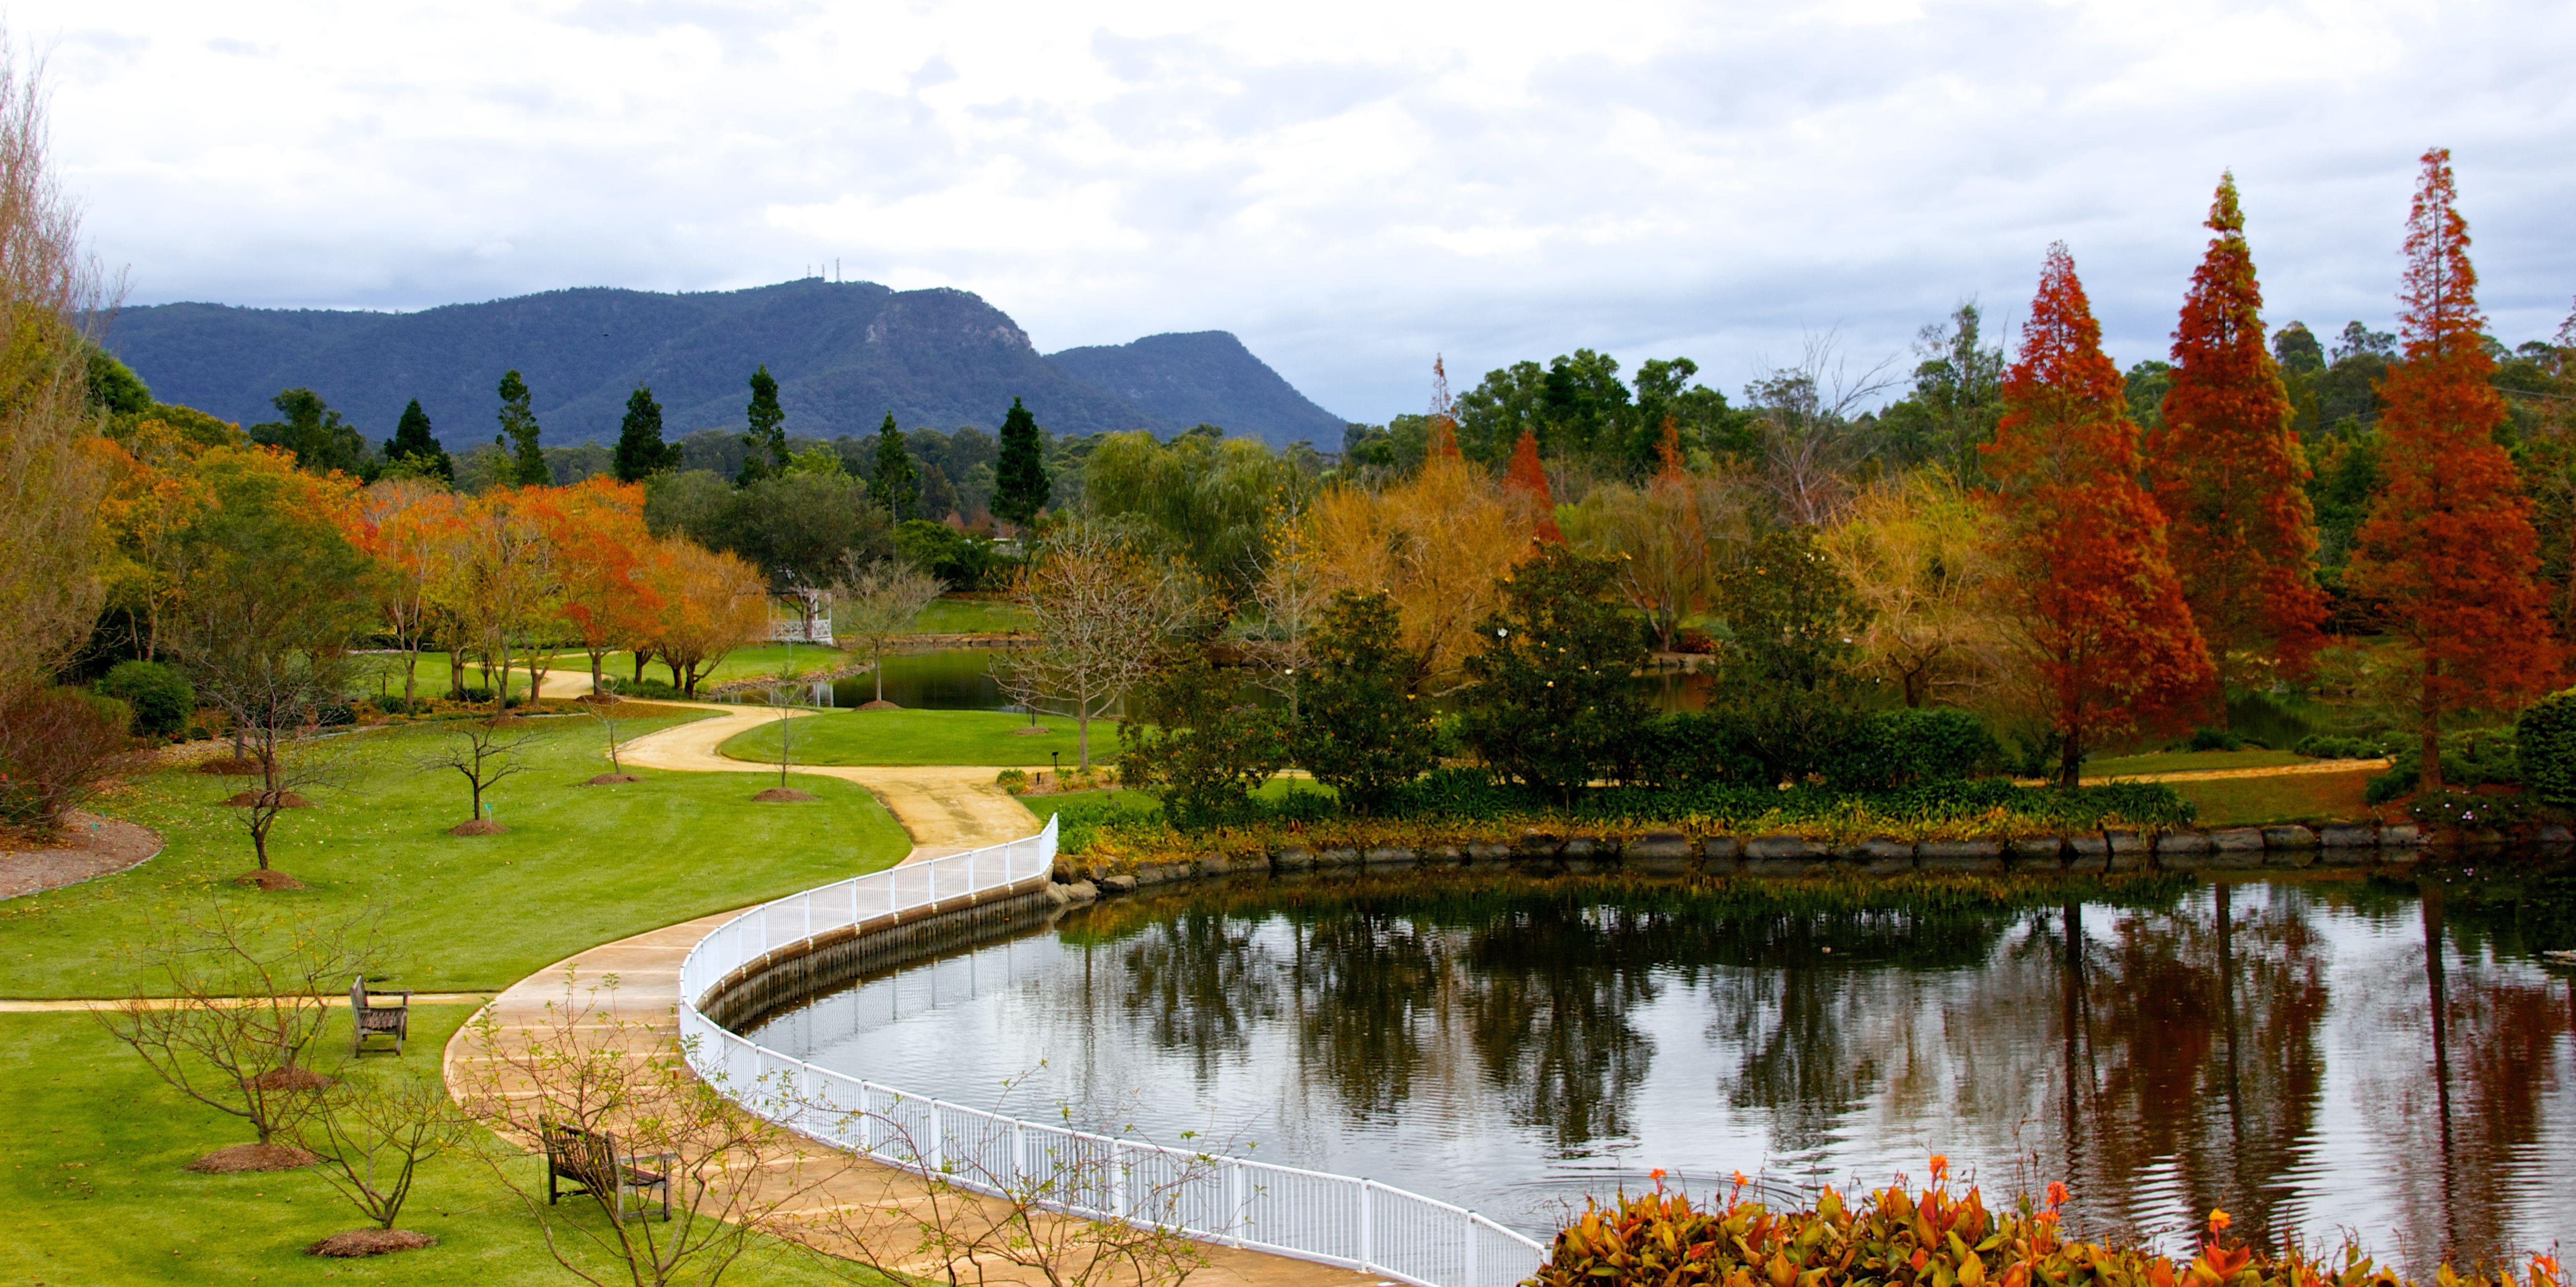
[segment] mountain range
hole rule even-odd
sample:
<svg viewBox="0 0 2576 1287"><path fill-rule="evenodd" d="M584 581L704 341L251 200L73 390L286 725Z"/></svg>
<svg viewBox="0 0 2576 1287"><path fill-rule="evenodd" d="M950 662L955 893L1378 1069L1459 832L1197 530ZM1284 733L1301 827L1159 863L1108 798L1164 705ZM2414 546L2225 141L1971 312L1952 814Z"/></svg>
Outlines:
<svg viewBox="0 0 2576 1287"><path fill-rule="evenodd" d="M1226 331L1169 334L1041 356L1011 317L969 292L806 279L734 291L673 294L609 288L572 289L405 313L248 308L198 302L123 308L103 327L106 346L151 385L155 397L248 424L276 418L269 400L286 387L311 387L371 438L388 438L406 402L418 397L443 442L461 450L495 434L500 374L516 368L527 382L548 445L613 439L632 388L649 385L664 411L666 437L745 425L749 375L764 363L778 382L788 433L826 438L871 433L889 411L906 427L996 429L1015 396L1053 433L1071 435L1142 428L1166 436L1202 422L1282 446L1301 439L1334 450L1345 422L1308 400Z"/></svg>

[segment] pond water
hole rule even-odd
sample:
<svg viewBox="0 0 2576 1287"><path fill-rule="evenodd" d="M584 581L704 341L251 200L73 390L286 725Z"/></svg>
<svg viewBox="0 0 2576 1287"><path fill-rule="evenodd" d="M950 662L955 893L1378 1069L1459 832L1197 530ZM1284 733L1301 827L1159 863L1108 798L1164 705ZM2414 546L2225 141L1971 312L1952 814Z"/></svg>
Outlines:
<svg viewBox="0 0 2576 1287"><path fill-rule="evenodd" d="M1469 882L1420 874L1332 884L1255 881L1078 910L1051 927L866 980L768 1020L750 1035L813 1062L957 1102L1139 1134L1375 1179L1459 1203L1543 1237L1570 1203L1646 1186L1655 1167L1702 1192L1739 1169L1787 1197L1826 1183L1871 1188L1941 1152L1995 1191L2068 1183L2073 1230L2150 1237L2178 1251L2213 1206L2258 1242L2359 1240L2416 1269L2550 1245L2576 1226L2576 980L2536 951L2576 944L2576 873L2526 879L2518 902L2485 885L2318 879L2168 885L2136 906L2090 902L1969 911L1784 905L1771 896L1570 881Z"/></svg>

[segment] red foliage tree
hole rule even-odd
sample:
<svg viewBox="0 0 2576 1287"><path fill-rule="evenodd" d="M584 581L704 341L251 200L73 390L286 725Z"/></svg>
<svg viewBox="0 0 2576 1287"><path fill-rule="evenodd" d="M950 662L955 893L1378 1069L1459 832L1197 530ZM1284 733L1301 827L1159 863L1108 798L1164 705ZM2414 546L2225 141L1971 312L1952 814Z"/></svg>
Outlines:
<svg viewBox="0 0 2576 1287"><path fill-rule="evenodd" d="M2231 174L2221 179L2206 226L2216 234L2192 280L2174 337L2172 385L2163 401L2162 424L2147 433L2144 446L2150 488L2166 521L2168 550L2194 619L2214 657L2224 663L2233 653L2276 664L2294 677L2308 673L2329 607L2312 574L2318 539L2304 483L2308 472L2292 426L2292 408L2265 340L2260 291Z"/></svg>
<svg viewBox="0 0 2576 1287"><path fill-rule="evenodd" d="M2139 482L2138 430L2126 415L2122 377L2100 346L2100 332L2065 246L2052 245L2018 355L2004 386L2005 412L1994 440L1983 447L2002 521L2003 554L2012 569L2005 593L2036 684L2035 698L2061 739L2059 779L2075 785L2083 754L2105 736L2186 708L2211 690L2215 673L2167 555L2162 515Z"/></svg>
<svg viewBox="0 0 2576 1287"><path fill-rule="evenodd" d="M2455 189L2447 149L2428 150L2409 218L2400 320L2405 353L2380 384L2381 489L2359 531L2350 572L2355 588L2382 604L2387 627L2415 647L2419 662L2418 717L2425 788L2441 787L2438 741L2444 713L2464 706L2495 705L2545 692L2553 684L2563 653L2548 627L2529 500L2495 431L2507 420L2504 400L2488 381L2495 367L2485 348L2465 220L2455 211Z"/></svg>
<svg viewBox="0 0 2576 1287"><path fill-rule="evenodd" d="M539 512L556 547L562 581L561 617L572 627L590 660L593 691L599 688L606 653L637 646L652 634L660 619L662 596L643 567L653 544L643 519L644 484L617 482L612 476L599 475L567 487L548 490Z"/></svg>
<svg viewBox="0 0 2576 1287"><path fill-rule="evenodd" d="M1534 518L1534 535L1541 542L1563 544L1564 537L1555 519L1552 491L1539 456L1538 444L1533 432L1525 427L1515 446L1505 478L1505 491L1530 507Z"/></svg>

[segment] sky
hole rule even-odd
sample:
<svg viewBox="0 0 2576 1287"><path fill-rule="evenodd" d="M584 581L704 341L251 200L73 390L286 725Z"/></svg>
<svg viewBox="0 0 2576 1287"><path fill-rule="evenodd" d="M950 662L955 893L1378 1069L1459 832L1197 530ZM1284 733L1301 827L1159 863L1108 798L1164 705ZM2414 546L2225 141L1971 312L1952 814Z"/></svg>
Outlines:
<svg viewBox="0 0 2576 1287"><path fill-rule="evenodd" d="M1014 316L1043 351L1172 331L1229 329L1327 410L1367 422L1425 407L1436 354L1462 390L1491 367L1593 347L1624 362L1685 355L1726 393L1829 344L1848 380L1910 369L1916 331L1970 298L2005 322L2025 311L2047 244L2068 242L2120 363L2163 356L2219 173L2236 173L2274 324L2298 317L2327 338L2351 318L2390 327L2405 207L2423 149L2452 148L2492 329L2510 344L2555 333L2576 294L2576 6L2561 0L1962 3L1911 0L1739 3L870 4L683 0L323 4L22 0L3 9L11 39L47 59L57 163L103 262L126 273L125 301L402 310L576 286L725 290L809 274L972 291Z"/></svg>

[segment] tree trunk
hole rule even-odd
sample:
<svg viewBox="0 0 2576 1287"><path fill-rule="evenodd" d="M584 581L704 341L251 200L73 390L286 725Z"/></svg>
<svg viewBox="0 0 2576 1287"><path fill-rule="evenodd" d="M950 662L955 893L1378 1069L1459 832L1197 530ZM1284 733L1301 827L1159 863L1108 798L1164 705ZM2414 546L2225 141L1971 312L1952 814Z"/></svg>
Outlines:
<svg viewBox="0 0 2576 1287"><path fill-rule="evenodd" d="M645 668L652 655L651 651L639 647L631 653L635 680L640 683L645 677Z"/></svg>
<svg viewBox="0 0 2576 1287"><path fill-rule="evenodd" d="M511 670L511 654L509 646L505 640L499 645L499 683L493 687L494 717L496 721L507 714L507 691ZM487 682L490 673L487 668Z"/></svg>
<svg viewBox="0 0 2576 1287"><path fill-rule="evenodd" d="M2062 747L2058 785L2071 789L2080 786L2080 768L2082 756L2082 748L2076 735L2069 731Z"/></svg>
<svg viewBox="0 0 2576 1287"><path fill-rule="evenodd" d="M415 698L417 679L417 666L420 649L420 641L415 637L406 651L406 669L404 695L405 713L410 713L411 705Z"/></svg>
<svg viewBox="0 0 2576 1287"><path fill-rule="evenodd" d="M589 650L589 654L592 685L592 692L595 696L600 693L603 681L604 649L593 648Z"/></svg>
<svg viewBox="0 0 2576 1287"><path fill-rule="evenodd" d="M883 683L882 648L873 655L872 666L875 672L875 701L884 702Z"/></svg>
<svg viewBox="0 0 2576 1287"><path fill-rule="evenodd" d="M2425 664L2420 714L2420 752L2422 764L2419 776L2419 790L2436 792L2444 787L2439 756L2440 706L2435 686L2438 674L2438 663L2428 655Z"/></svg>
<svg viewBox="0 0 2576 1287"><path fill-rule="evenodd" d="M464 685L465 664L461 652L451 648L447 654L451 669L451 686L449 700L462 700Z"/></svg>
<svg viewBox="0 0 2576 1287"><path fill-rule="evenodd" d="M1087 773L1090 767L1088 743L1088 729L1092 716L1087 702L1078 702L1077 707L1078 745L1078 772Z"/></svg>

